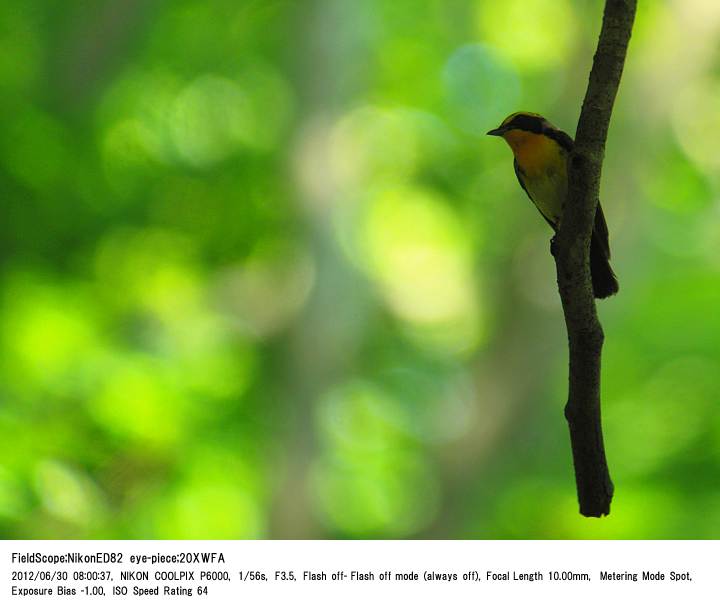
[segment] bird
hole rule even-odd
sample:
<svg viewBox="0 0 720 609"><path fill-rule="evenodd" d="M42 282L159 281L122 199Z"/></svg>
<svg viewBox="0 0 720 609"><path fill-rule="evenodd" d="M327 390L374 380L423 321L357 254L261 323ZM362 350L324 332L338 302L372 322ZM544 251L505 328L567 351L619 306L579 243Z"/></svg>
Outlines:
<svg viewBox="0 0 720 609"><path fill-rule="evenodd" d="M502 137L512 150L514 157L514 170L520 185L535 206L556 233L561 219L568 188L568 161L574 145L573 139L566 133L557 128L541 115L529 112L515 112L502 121L500 126L487 132L487 135ZM595 215L590 247L590 268L594 298L606 298L618 292L619 284L610 264L609 234L602 207L598 202Z"/></svg>

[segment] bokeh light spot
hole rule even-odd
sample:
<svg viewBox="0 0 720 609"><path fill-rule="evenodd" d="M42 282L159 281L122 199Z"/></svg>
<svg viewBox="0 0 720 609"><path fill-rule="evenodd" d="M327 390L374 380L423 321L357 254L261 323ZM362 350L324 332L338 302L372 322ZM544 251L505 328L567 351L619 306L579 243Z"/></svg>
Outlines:
<svg viewBox="0 0 720 609"><path fill-rule="evenodd" d="M483 40L504 57L520 68L527 70L551 68L566 59L574 46L577 31L577 22L571 2L567 0L505 0L492 2L483 1L478 3L478 16L479 32Z"/></svg>
<svg viewBox="0 0 720 609"><path fill-rule="evenodd" d="M27 502L18 479L7 469L0 467L0 520L7 519L13 519L21 517L28 508Z"/></svg>
<svg viewBox="0 0 720 609"><path fill-rule="evenodd" d="M671 149L665 157L655 158L651 171L647 171L644 179L640 182L646 193L647 200L657 206L675 213L686 216L696 214L701 210L708 207L712 201L712 191L706 176L699 171L698 167L677 149Z"/></svg>
<svg viewBox="0 0 720 609"><path fill-rule="evenodd" d="M277 333L291 323L307 301L315 281L314 263L308 254L293 247L269 247L261 247L242 264L225 269L217 278L215 284L215 298L218 309L227 317L229 323L251 337L262 338Z"/></svg>
<svg viewBox="0 0 720 609"><path fill-rule="evenodd" d="M97 523L103 516L104 506L101 494L90 478L77 469L59 461L49 460L37 464L35 480L37 491L46 510L54 516L68 522L86 527Z"/></svg>
<svg viewBox="0 0 720 609"><path fill-rule="evenodd" d="M686 154L701 168L714 177L720 169L720 156L717 149L717 134L720 130L720 106L717 102L720 97L720 81L716 80L707 79L695 81L677 95L672 118L672 124L677 138Z"/></svg>
<svg viewBox="0 0 720 609"><path fill-rule="evenodd" d="M470 243L458 217L441 197L424 190L399 187L378 191L369 203L360 238L370 274L378 281L387 303L395 313L410 324L412 336L443 351L464 352L476 347L482 336L481 304L476 288Z"/></svg>
<svg viewBox="0 0 720 609"><path fill-rule="evenodd" d="M160 538L177 539L247 539L261 537L265 528L264 516L260 499L262 490L257 469L247 460L220 447L200 445L189 455L176 486L157 502L154 508L156 529Z"/></svg>
<svg viewBox="0 0 720 609"><path fill-rule="evenodd" d="M260 118L252 115L249 99L237 83L227 78L213 75L206 75L195 80L181 92L174 105L172 124L173 140L182 158L190 164L198 166L207 166L223 160L232 154L245 142L252 141L253 133L253 123Z"/></svg>
<svg viewBox="0 0 720 609"><path fill-rule="evenodd" d="M360 450L374 452L385 449L391 444L398 433L409 426L409 415L392 399L371 384L357 381L337 388L328 394L318 409L319 424L326 435L335 445L351 450Z"/></svg>
<svg viewBox="0 0 720 609"><path fill-rule="evenodd" d="M259 506L252 496L240 487L231 483L217 480L212 482L199 482L183 487L158 510L157 532L159 538L172 539L249 539L259 537L262 531L262 518Z"/></svg>
<svg viewBox="0 0 720 609"><path fill-rule="evenodd" d="M662 367L657 372L636 395L610 405L604 412L608 449L611 453L623 455L622 461L616 465L616 469L623 474L643 474L654 471L689 449L704 430L707 419L712 416L713 409L709 405L717 403L720 396L714 380L718 377L719 367L711 361L698 358L684 358L671 361ZM635 422L631 427L627 425L628 416Z"/></svg>
<svg viewBox="0 0 720 609"><path fill-rule="evenodd" d="M438 485L432 468L416 447L408 431L411 413L377 386L366 381L354 380L331 389L317 407L318 423L325 452L315 465L312 482L320 511L333 527L353 536L392 535L409 535L429 521L437 509Z"/></svg>
<svg viewBox="0 0 720 609"><path fill-rule="evenodd" d="M174 164L177 156L170 130L171 109L182 88L182 81L178 76L165 70L132 71L119 79L108 89L99 108L98 119L102 136L106 167L110 172L114 169L127 171L127 166L142 166L146 154L159 163Z"/></svg>
<svg viewBox="0 0 720 609"><path fill-rule="evenodd" d="M419 150L418 136L411 118L407 113L367 106L355 110L343 118L336 126L331 137L331 157L337 176L341 183L355 184L368 179L396 178L410 175L417 165Z"/></svg>
<svg viewBox="0 0 720 609"><path fill-rule="evenodd" d="M2 322L4 349L14 374L31 387L39 386L61 388L66 391L82 384L86 364L101 353L101 346L94 309L81 295L82 290L61 289L28 276L19 276L7 284L5 296L5 308Z"/></svg>
<svg viewBox="0 0 720 609"><path fill-rule="evenodd" d="M117 194L127 196L137 195L144 183L143 179L154 169L157 158L156 152L161 145L155 140L156 136L142 121L135 119L127 119L120 121L109 128L102 143L103 163L106 177L111 186Z"/></svg>
<svg viewBox="0 0 720 609"><path fill-rule="evenodd" d="M428 523L437 509L438 495L437 481L428 470L428 464L417 457L399 454L381 458L370 458L359 456L355 459L331 460L320 462L314 472L314 487L321 512L332 529L340 530L344 535L373 537L377 536L398 537L409 536Z"/></svg>
<svg viewBox="0 0 720 609"><path fill-rule="evenodd" d="M333 527L351 535L410 535L433 517L437 508L438 484L431 466L417 449L408 432L410 412L372 383L356 380L333 388L318 405L317 414L325 452L315 467L312 480L320 511Z"/></svg>
<svg viewBox="0 0 720 609"><path fill-rule="evenodd" d="M150 442L159 446L172 445L182 438L188 419L188 409L187 398L180 391L169 372L157 361L140 355L122 359L109 373L89 405L90 412L94 419L110 433L141 442Z"/></svg>

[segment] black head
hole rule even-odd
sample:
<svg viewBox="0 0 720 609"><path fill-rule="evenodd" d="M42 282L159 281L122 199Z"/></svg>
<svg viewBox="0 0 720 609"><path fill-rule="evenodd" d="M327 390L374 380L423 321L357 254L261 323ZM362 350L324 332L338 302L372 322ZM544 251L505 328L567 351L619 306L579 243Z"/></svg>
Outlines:
<svg viewBox="0 0 720 609"><path fill-rule="evenodd" d="M516 112L505 119L499 127L488 132L487 135L500 136L511 130L515 129L532 133L544 133L548 127L551 127L546 119L538 114L526 112Z"/></svg>

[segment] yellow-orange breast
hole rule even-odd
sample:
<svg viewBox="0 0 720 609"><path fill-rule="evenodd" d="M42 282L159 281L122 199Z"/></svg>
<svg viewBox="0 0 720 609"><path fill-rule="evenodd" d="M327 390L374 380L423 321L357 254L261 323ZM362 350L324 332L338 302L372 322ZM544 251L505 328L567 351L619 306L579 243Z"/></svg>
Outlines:
<svg viewBox="0 0 720 609"><path fill-rule="evenodd" d="M554 139L542 135L518 130L510 130L504 137L511 148L523 175L523 182L531 198L542 214L556 224L562 215L562 209L567 193L567 153Z"/></svg>
<svg viewBox="0 0 720 609"><path fill-rule="evenodd" d="M560 163L565 164L565 152L555 140L543 135L517 130L511 130L505 134L505 138L513 151L515 157L526 175L531 175L547 171L548 167L557 167Z"/></svg>

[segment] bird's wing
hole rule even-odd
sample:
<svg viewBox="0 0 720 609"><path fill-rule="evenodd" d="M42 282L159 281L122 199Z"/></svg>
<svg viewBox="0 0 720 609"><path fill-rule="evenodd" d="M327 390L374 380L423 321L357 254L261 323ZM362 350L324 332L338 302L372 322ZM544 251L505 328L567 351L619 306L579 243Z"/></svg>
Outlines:
<svg viewBox="0 0 720 609"><path fill-rule="evenodd" d="M608 259L610 258L609 235L608 229L601 204L598 201L594 222L593 233L604 254ZM569 135L562 131L558 130L551 130L546 132L548 136L554 139L568 152L571 152L574 146L574 141Z"/></svg>
<svg viewBox="0 0 720 609"><path fill-rule="evenodd" d="M550 136L568 152L571 152L575 143L571 137L566 133L557 129Z"/></svg>
<svg viewBox="0 0 720 609"><path fill-rule="evenodd" d="M532 198L525 185L523 181L521 172L518 164L517 159L514 159L514 170L519 183L525 192L532 202Z"/></svg>
<svg viewBox="0 0 720 609"><path fill-rule="evenodd" d="M609 235L608 229L601 204L598 202L595 215L593 233L597 238L603 250L603 254L610 260Z"/></svg>
<svg viewBox="0 0 720 609"><path fill-rule="evenodd" d="M556 141L562 148L568 152L571 152L574 146L574 142L572 138L566 133L558 129L552 128L546 128L543 132L543 134L552 139Z"/></svg>
<svg viewBox="0 0 720 609"><path fill-rule="evenodd" d="M556 226L540 209L533 199L525 185L522 177L522 173L519 167L517 160L515 158L514 163L514 168L517 179L522 188L526 193L528 197L533 203L543 217L554 230L556 230Z"/></svg>

